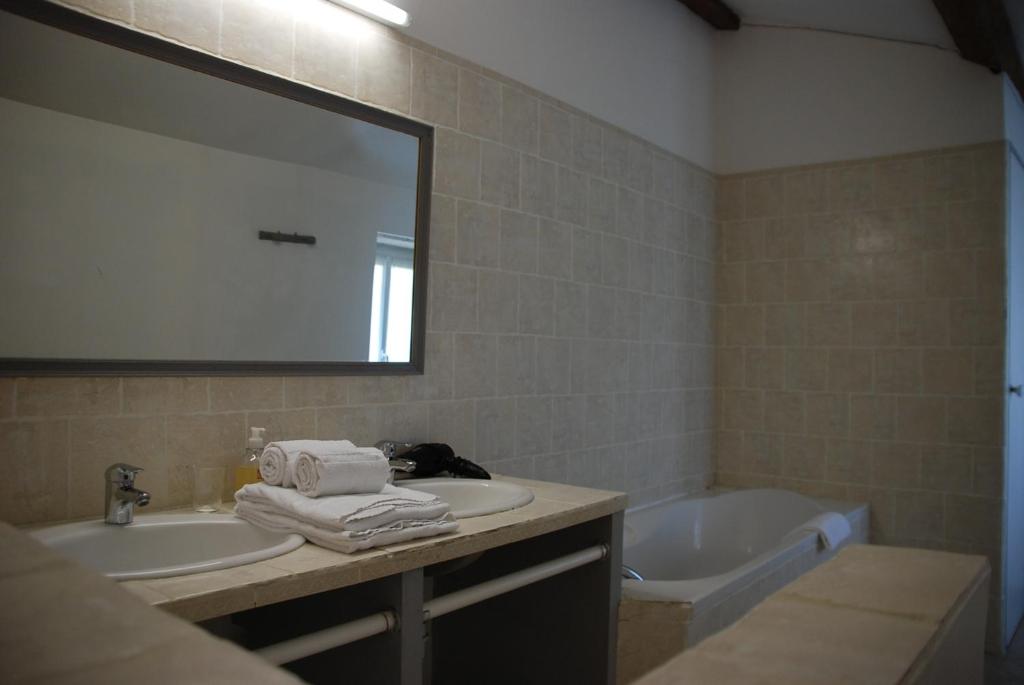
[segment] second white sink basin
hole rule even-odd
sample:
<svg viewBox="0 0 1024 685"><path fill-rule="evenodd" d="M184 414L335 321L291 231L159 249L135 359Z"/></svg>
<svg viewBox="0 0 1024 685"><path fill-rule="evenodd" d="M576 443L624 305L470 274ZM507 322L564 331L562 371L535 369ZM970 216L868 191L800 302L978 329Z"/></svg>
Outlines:
<svg viewBox="0 0 1024 685"><path fill-rule="evenodd" d="M424 479L398 481L396 485L436 495L450 505L452 515L456 518L467 518L497 513L524 506L533 501L534 495L529 489L519 485L502 481L488 480L441 478L428 478Z"/></svg>
<svg viewBox="0 0 1024 685"><path fill-rule="evenodd" d="M269 532L228 514L167 514L138 516L132 524L122 526L106 524L101 520L67 524L35 531L32 535L51 548L118 580L153 578L182 575L232 567L272 558L298 548L305 541L300 535Z"/></svg>

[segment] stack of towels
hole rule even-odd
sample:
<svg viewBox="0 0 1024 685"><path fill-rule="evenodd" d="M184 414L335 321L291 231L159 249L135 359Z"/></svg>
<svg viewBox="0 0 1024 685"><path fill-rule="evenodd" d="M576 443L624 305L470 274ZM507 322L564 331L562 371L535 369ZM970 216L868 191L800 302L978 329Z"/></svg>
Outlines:
<svg viewBox="0 0 1024 685"><path fill-rule="evenodd" d="M347 440L335 441L297 440L269 443L260 458L261 483L246 485L235 494L237 516L273 531L298 533L315 544L346 553L451 532L457 529L457 523L450 514L448 504L433 495L395 486L390 483L391 472L386 457L376 448L359 448Z"/></svg>

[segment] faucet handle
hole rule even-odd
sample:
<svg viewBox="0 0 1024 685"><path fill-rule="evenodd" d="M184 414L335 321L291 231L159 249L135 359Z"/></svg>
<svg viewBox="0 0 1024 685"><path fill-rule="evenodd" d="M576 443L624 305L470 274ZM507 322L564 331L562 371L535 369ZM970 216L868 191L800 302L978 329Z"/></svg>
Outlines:
<svg viewBox="0 0 1024 685"><path fill-rule="evenodd" d="M145 469L124 463L116 463L109 466L105 471L105 477L109 482L130 485L134 483L135 478L138 473Z"/></svg>

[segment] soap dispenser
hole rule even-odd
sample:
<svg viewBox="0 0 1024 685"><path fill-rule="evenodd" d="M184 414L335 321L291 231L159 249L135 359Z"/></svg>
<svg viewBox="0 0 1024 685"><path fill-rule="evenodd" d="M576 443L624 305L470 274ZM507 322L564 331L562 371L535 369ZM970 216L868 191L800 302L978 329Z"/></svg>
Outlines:
<svg viewBox="0 0 1024 685"><path fill-rule="evenodd" d="M261 478L259 470L259 460L264 448L264 434L266 429L261 427L251 427L246 449L241 464L235 469L235 486L236 490L241 488L245 485L259 482Z"/></svg>

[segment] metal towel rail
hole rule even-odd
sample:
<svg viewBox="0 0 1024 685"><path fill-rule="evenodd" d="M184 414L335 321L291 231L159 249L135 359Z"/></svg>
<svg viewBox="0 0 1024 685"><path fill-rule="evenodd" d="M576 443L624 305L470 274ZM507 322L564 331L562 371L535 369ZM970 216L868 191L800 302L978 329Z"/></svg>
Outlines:
<svg viewBox="0 0 1024 685"><path fill-rule="evenodd" d="M607 557L609 549L606 544L591 547L445 595L426 601L423 606L423 620L427 621L534 583L569 571ZM400 622L394 611L387 610L369 616L288 640L256 650L256 654L273 664L280 665L316 654L363 639L395 630Z"/></svg>

